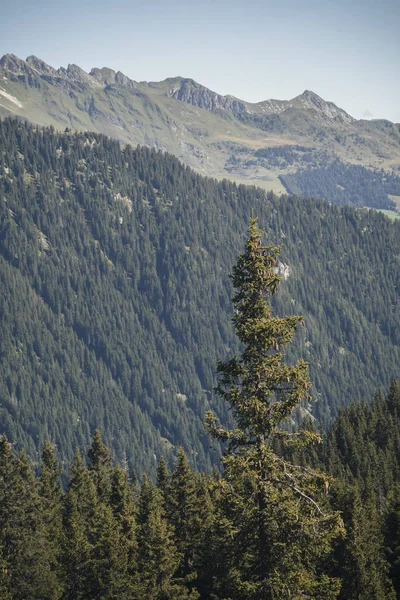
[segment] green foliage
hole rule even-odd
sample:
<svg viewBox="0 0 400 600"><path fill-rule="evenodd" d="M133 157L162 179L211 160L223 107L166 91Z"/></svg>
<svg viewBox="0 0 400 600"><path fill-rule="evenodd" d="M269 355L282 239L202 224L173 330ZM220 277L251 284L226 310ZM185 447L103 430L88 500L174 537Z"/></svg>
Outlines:
<svg viewBox="0 0 400 600"><path fill-rule="evenodd" d="M400 195L400 177L392 173L388 173L382 170L371 170L359 165L344 164L340 159L336 159L318 168L311 168L300 170L293 174L286 174L279 177L289 193L294 193L304 196L320 197L330 202L341 205L349 204L358 207L369 207L383 209L396 209L396 203L389 198L389 194Z"/></svg>
<svg viewBox="0 0 400 600"><path fill-rule="evenodd" d="M394 379L386 396L378 389L371 404L359 403L341 411L326 437L326 443L321 445L312 458L312 462L336 477L331 483L332 506L341 511L347 533L346 537L336 548L334 574L340 577L342 584L341 599L346 600L395 598L398 593L398 583L396 578L397 542L395 495L400 477L399 463L400 453L399 383ZM304 457L306 465L311 457Z"/></svg>
<svg viewBox="0 0 400 600"><path fill-rule="evenodd" d="M303 468L299 469L282 455L269 452L268 461L276 461L280 465L269 464L268 475L275 475L282 464L308 475L307 481L296 473L298 491L265 478L262 488L267 503L260 512L260 472L266 464L254 464L245 445L225 457L225 475L203 476L192 471L182 449L171 473L163 466L159 489L146 476L137 499L137 485L129 480L126 469L106 461L112 492L102 499L96 485L96 471L88 469L78 451L71 465L67 491L60 490L58 479L59 469L53 446L45 444L40 475L35 477L25 457L14 453L10 444L3 437L0 443L0 591L2 600L85 600L89 598L107 600L199 600L241 600L297 598L330 599L338 598L345 600L393 600L398 594L398 482L392 486L383 516L379 511L374 485L364 482L364 487L343 479L330 480L329 494L320 495L317 490L328 478L315 478L303 454ZM337 540L332 551L330 542L337 529L331 507L340 509L346 525L346 536ZM90 448L99 448L104 458L108 453L97 431ZM260 547L260 535L265 530L268 535L267 543ZM316 500L325 517L321 516L311 499ZM63 513L60 527L57 499Z"/></svg>
<svg viewBox="0 0 400 600"><path fill-rule="evenodd" d="M60 478L61 472L58 459L54 448L49 442L45 442L42 453L41 470L39 481L39 493L41 501L41 511L43 520L45 545L46 550L50 567L49 580L52 580L52 587L54 591L54 599L61 597L63 587L62 583L61 556L61 550L63 542L62 513L62 491L60 483Z"/></svg>
<svg viewBox="0 0 400 600"><path fill-rule="evenodd" d="M389 565L389 575L396 593L396 598L400 598L400 484L398 481L392 488L388 497L388 501L385 513L384 528L385 543L386 553Z"/></svg>
<svg viewBox="0 0 400 600"><path fill-rule="evenodd" d="M140 578L140 586L141 596L150 600L176 599L183 600L189 597L188 589L175 576L180 561L180 557L173 539L172 529L166 518L165 512L162 505L162 495L147 478L142 486L139 504L138 518L139 526L138 534L139 550L138 559Z"/></svg>
<svg viewBox="0 0 400 600"><path fill-rule="evenodd" d="M233 300L235 314L232 320L238 337L243 347L240 359L235 357L228 362L218 364L218 371L221 375L216 392L232 406L238 430L230 432L214 431L216 437L230 440L230 450L242 445L248 446L264 444L306 395L310 386L308 375L308 366L303 360L294 366L288 366L283 360L282 350L293 338L297 325L303 321L303 317L291 316L283 318L271 316L272 310L265 299L275 293L281 278L274 272L280 248L260 246L262 232L258 230L256 220L252 218L250 226L250 233L245 254L241 255L233 271L233 285L237 292ZM212 429L213 417L210 417L210 424Z"/></svg>
<svg viewBox="0 0 400 600"><path fill-rule="evenodd" d="M51 572L47 550L43 542L43 532L44 522L37 487L37 483L30 468L26 455L21 452L18 456L14 455L7 439L3 435L0 441L0 547L2 551L2 576L0 584L14 600L24 600L28 598L35 600L52 600L57 597L57 584Z"/></svg>
<svg viewBox="0 0 400 600"><path fill-rule="evenodd" d="M217 391L229 404L235 417L236 428L229 431L221 428L212 412L207 415L208 429L215 438L228 441L227 453L223 461L225 470L223 486L230 485L232 492L225 487L221 495L231 497L228 518L231 522L230 529L235 531L235 544L240 550L240 556L234 553L228 569L228 587L233 598L288 598L292 597L337 598L340 586L339 581L329 577L321 568L322 562L331 550L331 544L340 534L340 515L320 506L318 502L322 502L323 476L299 465L289 463L275 454L273 447L274 437L279 437L282 426L307 393L310 386L307 364L302 360L291 366L284 362L283 348L293 339L296 327L304 320L300 316L274 317L268 300L277 290L280 280L275 269L280 248L261 245L262 232L258 228L256 219L252 218L245 253L240 256L234 269L232 278L236 294L233 299L234 311L233 323L242 347L241 355L217 366L220 377ZM294 436L302 438L301 431Z"/></svg>
<svg viewBox="0 0 400 600"><path fill-rule="evenodd" d="M26 450L38 468L45 439L57 446L62 466L69 464L78 445L86 453L94 429L101 430L113 456L126 462L130 471L154 473L160 455L172 466L177 448L182 445L192 466L210 472L220 449L211 450L203 430L204 413L211 408L228 429L233 419L223 402L213 394L216 358L239 352L229 314L231 287L225 273L230 270L241 247L252 207L266 225L266 234L272 244L285 243L277 266L286 278L272 304L279 314L304 314L305 326L300 328L287 352L289 363L303 355L309 363L312 382L310 404L303 408L329 425L342 404L371 397L377 385L386 389L400 365L400 271L397 257L400 253L400 225L372 212L333 207L324 202L267 194L258 189L202 178L170 156L142 148L120 147L118 143L96 134L61 134L49 129L35 129L12 120L0 121L0 329L0 431Z"/></svg>

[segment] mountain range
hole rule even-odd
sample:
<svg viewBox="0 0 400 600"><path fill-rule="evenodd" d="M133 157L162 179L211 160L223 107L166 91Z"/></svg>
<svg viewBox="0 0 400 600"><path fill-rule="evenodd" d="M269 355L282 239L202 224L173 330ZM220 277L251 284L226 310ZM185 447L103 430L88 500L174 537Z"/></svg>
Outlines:
<svg viewBox="0 0 400 600"><path fill-rule="evenodd" d="M57 130L96 131L117 139L124 144L145 145L174 155L201 174L242 183L254 184L279 193L296 191L309 194L309 188L299 188L301 177L293 187L288 178L297 174L323 168L338 161L351 169L357 167L374 171L380 170L379 181L388 173L398 177L400 170L400 125L383 120L356 120L345 111L308 90L291 100L267 100L257 103L249 103L229 95L223 96L188 78L176 77L160 82L136 82L120 72L107 68L94 68L88 73L75 64L56 69L34 56L29 56L25 61L12 54L5 54L0 61L0 116L16 116L38 125L53 125ZM397 188L386 190L385 199L376 205L366 197L357 200L356 204L395 209L400 200ZM318 187L310 191L335 202L335 196ZM347 189L347 181L336 177L330 187Z"/></svg>

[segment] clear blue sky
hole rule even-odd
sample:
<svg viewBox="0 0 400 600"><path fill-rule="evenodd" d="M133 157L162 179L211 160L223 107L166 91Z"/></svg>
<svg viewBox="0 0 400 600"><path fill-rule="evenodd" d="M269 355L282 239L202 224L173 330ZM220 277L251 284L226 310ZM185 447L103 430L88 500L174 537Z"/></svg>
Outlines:
<svg viewBox="0 0 400 600"><path fill-rule="evenodd" d="M93 67L107 66L125 73L134 80L156 81L178 75L191 78L222 94L231 94L248 101L259 101L270 98L289 99L309 89L334 102L357 118L372 116L400 122L400 0L245 0L147 1L71 0L67 3L55 0L0 0L0 54L13 53L24 59L33 53L55 67L75 63L88 71Z"/></svg>

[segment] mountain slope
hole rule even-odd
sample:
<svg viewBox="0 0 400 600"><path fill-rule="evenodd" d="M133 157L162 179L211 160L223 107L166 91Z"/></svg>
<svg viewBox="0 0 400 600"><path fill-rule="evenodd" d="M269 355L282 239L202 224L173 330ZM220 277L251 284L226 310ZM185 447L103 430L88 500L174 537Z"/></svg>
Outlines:
<svg viewBox="0 0 400 600"><path fill-rule="evenodd" d="M285 191L279 176L293 173L300 168L324 165L338 158L346 163L360 165L367 168L382 168L399 173L400 163L400 127L387 121L358 121L333 104L308 91L289 101L269 100L255 104L245 102L230 96L222 96L191 80L178 77L159 82L135 82L123 74L107 68L93 69L89 74L73 64L57 70L32 55L24 61L13 55L4 55L0 61L0 115L15 115L41 125L52 125L59 129L69 128L80 131L89 130L106 134L124 143L141 144L170 152L202 174L254 184L280 192ZM283 147L293 149L300 145L308 150L306 164L303 155L295 153L293 162L260 160L256 153L261 149Z"/></svg>
<svg viewBox="0 0 400 600"><path fill-rule="evenodd" d="M217 359L231 356L238 347L230 324L232 291L228 275L245 240L248 218L253 210L266 230L266 243L284 243L279 266L283 279L275 306L279 314L305 314L305 327L299 332L288 359L306 358L311 365L313 405L306 408L328 423L341 405L371 395L377 385L387 386L392 376L399 376L400 352L400 225L370 211L333 207L324 202L267 194L260 189L202 178L170 156L145 148L132 149L98 134L60 134L7 120L0 122L0 328L0 429L34 456L47 437L57 444L63 460L69 460L76 445L87 446L94 427L98 427L121 460L124 456L139 472L152 470L160 453L170 458L179 444L183 444L195 466L209 468L215 454L203 429L204 412L211 405L225 423L230 417L213 393Z"/></svg>

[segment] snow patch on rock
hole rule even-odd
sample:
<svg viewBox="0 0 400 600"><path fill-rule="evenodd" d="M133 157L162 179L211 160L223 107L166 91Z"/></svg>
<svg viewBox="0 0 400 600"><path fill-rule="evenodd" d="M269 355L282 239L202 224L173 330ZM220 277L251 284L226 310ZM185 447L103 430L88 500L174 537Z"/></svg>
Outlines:
<svg viewBox="0 0 400 600"><path fill-rule="evenodd" d="M22 108L23 106L21 102L15 97L8 93L4 90L0 88L0 95L4 97L11 102L17 106L17 107Z"/></svg>

